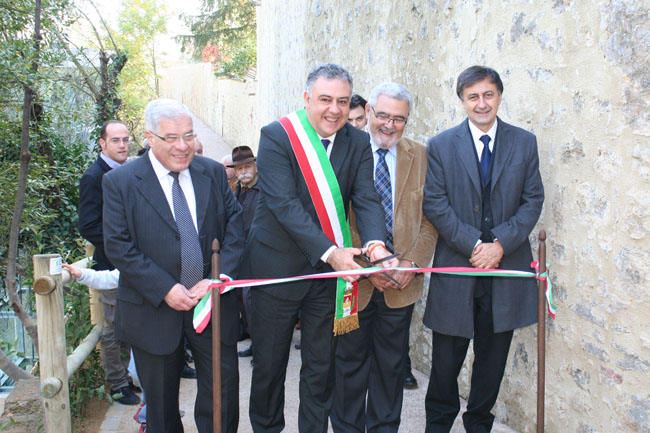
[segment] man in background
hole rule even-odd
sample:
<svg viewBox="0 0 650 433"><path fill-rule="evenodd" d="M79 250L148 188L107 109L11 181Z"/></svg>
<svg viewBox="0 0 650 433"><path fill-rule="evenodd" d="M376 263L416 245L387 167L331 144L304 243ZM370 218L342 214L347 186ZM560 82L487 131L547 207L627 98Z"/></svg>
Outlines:
<svg viewBox="0 0 650 433"><path fill-rule="evenodd" d="M363 130L365 129L367 122L367 117L366 108L367 102L364 98L357 94L353 94L350 101L350 112L348 116L348 122L352 124L355 128Z"/></svg>
<svg viewBox="0 0 650 433"><path fill-rule="evenodd" d="M228 182L231 189L234 193L237 183L237 176L233 167L232 168L232 163L233 163L231 154L227 154L220 160L225 169Z"/></svg>
<svg viewBox="0 0 650 433"><path fill-rule="evenodd" d="M243 220L245 237L247 238L254 217L260 191L258 181L256 159L250 147L246 146L238 146L233 149L232 154L232 163L229 167L234 169L238 180L235 192L235 197L242 207L242 216ZM246 332L251 336L252 307L251 302L251 287L244 287L240 289L235 289L238 293L240 300L240 310ZM247 348L237 353L241 357L248 357L252 356L252 337L251 339L251 345Z"/></svg>
<svg viewBox="0 0 650 433"><path fill-rule="evenodd" d="M80 179L79 221L78 225L80 234L95 247L93 258L94 262L93 269L98 270L111 270L116 269L105 254L102 222L103 200L102 180L104 175L111 170L120 166L126 162L128 155L130 142L129 131L123 123L117 120L111 120L104 123L99 132L99 143L101 151L97 159L88 169ZM102 291L100 297L104 318L104 326L101 339L102 357L105 374L105 379L111 390L111 395L114 400L122 404L135 405L139 403L140 399L133 391L138 389L132 385L128 372L128 367L131 350L130 345L117 339L114 330L114 313L117 291L113 289Z"/></svg>

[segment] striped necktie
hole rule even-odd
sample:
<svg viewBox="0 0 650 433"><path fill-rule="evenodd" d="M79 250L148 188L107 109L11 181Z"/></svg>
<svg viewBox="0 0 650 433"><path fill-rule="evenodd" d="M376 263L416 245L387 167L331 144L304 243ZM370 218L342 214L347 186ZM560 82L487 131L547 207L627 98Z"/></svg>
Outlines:
<svg viewBox="0 0 650 433"><path fill-rule="evenodd" d="M375 189L380 194L385 213L386 243L387 249L393 251L393 214L392 189L390 176L385 158L387 150L381 148L377 150L378 159L375 170Z"/></svg>
<svg viewBox="0 0 650 433"><path fill-rule="evenodd" d="M188 289L190 289L203 278L203 257L198 235L184 194L179 182L179 172L171 172L169 173L174 179L172 186L172 199L176 224L179 232L181 252L181 270L180 283Z"/></svg>

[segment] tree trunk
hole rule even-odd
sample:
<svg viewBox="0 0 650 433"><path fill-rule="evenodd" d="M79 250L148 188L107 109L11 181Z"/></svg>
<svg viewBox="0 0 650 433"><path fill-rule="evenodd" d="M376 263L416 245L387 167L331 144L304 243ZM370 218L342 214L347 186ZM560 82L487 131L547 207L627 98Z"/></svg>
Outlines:
<svg viewBox="0 0 650 433"><path fill-rule="evenodd" d="M31 156L29 148L30 140L30 119L31 109L34 98L34 92L28 82L24 87L24 100L21 141L20 164L18 183L9 239L6 288L11 307L22 322L36 349L38 350L38 338L36 325L23 306L18 296L16 284L16 270L20 224L24 207L27 181ZM41 0L36 0L35 15L34 43L35 49L35 59L32 64L32 74L36 74L38 67L37 57L40 49L40 24Z"/></svg>
<svg viewBox="0 0 650 433"><path fill-rule="evenodd" d="M0 351L0 369L12 379L17 382L23 379L33 379L34 377L18 366L7 356L4 352Z"/></svg>

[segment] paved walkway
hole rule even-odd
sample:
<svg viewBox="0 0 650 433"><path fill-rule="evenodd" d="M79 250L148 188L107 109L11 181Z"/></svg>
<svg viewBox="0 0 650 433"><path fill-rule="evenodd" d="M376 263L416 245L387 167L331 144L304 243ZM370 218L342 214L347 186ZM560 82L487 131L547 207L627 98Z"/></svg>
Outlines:
<svg viewBox="0 0 650 433"><path fill-rule="evenodd" d="M202 120L195 116L193 118L194 130L204 147L204 156L209 157L220 162L222 157L232 152L232 146L227 143L221 136L216 133L206 124Z"/></svg>
<svg viewBox="0 0 650 433"><path fill-rule="evenodd" d="M424 402L429 376L415 370L413 372L419 384L419 388L415 390L405 390L400 431L410 433L423 432L425 427ZM285 386L286 390L285 414L286 426L284 432L289 433L298 433L297 418L299 400L298 395L299 374L301 362L300 357L300 351L294 349L292 344ZM139 425L132 418L138 406L127 406L116 403L109 408L99 433L138 433ZM252 371L249 358L239 358L240 386L240 412L239 433L253 433L248 416L250 387ZM231 152L231 147L218 135L199 119L194 117L194 129L204 146L204 156L210 157L218 161L226 154ZM193 417L193 409L196 392L196 380L181 379L180 408L186 413L182 419L186 433L198 433ZM504 425L496 423L492 431L496 433L516 433ZM464 433L461 420L459 416L451 433ZM247 340L239 343L238 351L247 348L251 341ZM300 331L296 331L293 337L294 343L300 339ZM462 402L464 408L466 402Z"/></svg>
<svg viewBox="0 0 650 433"><path fill-rule="evenodd" d="M418 371L413 372L419 384L419 388L415 390L405 390L400 431L408 433L423 432L425 427L424 402L428 381L428 376ZM286 387L285 417L286 425L284 432L289 433L297 433L298 391L300 360L300 351L293 348L293 344L300 339L300 330L294 333L285 386ZM138 406L126 406L115 403L109 408L99 433L137 433L139 426L132 418ZM240 386L240 412L239 433L252 433L252 429L248 418L249 394L252 371L249 358L239 358ZM196 390L196 381L189 379L181 379L180 408L186 412L182 419L186 433L198 433L192 414ZM493 428L492 433L517 433L506 426L496 423ZM458 417L451 433L463 433L462 420ZM251 341L247 340L239 343L239 351L247 347ZM466 402L462 401L463 409Z"/></svg>

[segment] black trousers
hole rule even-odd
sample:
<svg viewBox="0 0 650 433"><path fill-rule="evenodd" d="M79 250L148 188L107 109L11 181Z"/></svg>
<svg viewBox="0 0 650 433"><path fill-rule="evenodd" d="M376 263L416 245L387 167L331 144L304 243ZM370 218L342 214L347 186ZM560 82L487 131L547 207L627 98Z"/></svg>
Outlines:
<svg viewBox="0 0 650 433"><path fill-rule="evenodd" d="M184 338L180 339L177 349L169 355L154 355L134 346L132 346L138 375L146 397L147 409L147 431L153 433L183 433L183 428L179 412L179 396L180 374L184 364ZM184 313L183 329L193 356L197 374L197 392L194 411L196 425L200 433L213 433L212 365L211 323L200 335L195 332L192 325L192 311ZM222 432L236 433L239 419L239 386L238 359L235 345L221 344L222 393Z"/></svg>
<svg viewBox="0 0 650 433"><path fill-rule="evenodd" d="M471 387L466 411L463 415L463 423L467 433L490 433L494 419L491 411L497 399L506 364L513 331L494 333L492 314L492 283L488 277L479 277L475 290L474 301L474 352L475 356L472 368ZM465 358L470 340L466 338L441 334L434 331L432 342L432 368L425 402L426 416L426 433L449 433L460 408L457 378Z"/></svg>
<svg viewBox="0 0 650 433"><path fill-rule="evenodd" d="M327 433L327 421L332 402L334 379L333 365L335 345L333 334L333 324L335 305L335 287L333 281L321 280L313 280L305 296L299 300L280 299L268 291L257 289L252 289L252 296L253 366L249 416L254 433L266 432L271 433L282 431L285 425L284 411L286 371L293 332L300 311L301 329L301 349L302 365L300 370L298 428L300 433ZM291 414L290 419L295 419L295 415Z"/></svg>
<svg viewBox="0 0 650 433"><path fill-rule="evenodd" d="M367 307L359 313L359 329L338 337L336 356L336 375L335 396L330 418L334 433L346 433L351 432L394 433L398 432L402 410L404 373L408 351L409 326L414 306L392 309L386 305L383 293L375 290Z"/></svg>

